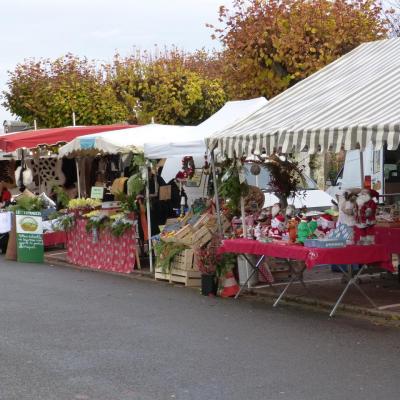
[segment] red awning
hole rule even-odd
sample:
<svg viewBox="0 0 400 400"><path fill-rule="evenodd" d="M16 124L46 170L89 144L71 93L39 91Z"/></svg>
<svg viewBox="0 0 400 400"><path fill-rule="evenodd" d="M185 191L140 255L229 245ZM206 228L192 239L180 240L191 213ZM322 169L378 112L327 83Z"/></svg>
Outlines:
<svg viewBox="0 0 400 400"><path fill-rule="evenodd" d="M68 142L79 136L92 134L115 130L131 128L134 126L130 125L123 125L118 125L81 126L72 127L54 128L16 132L8 134L0 135L0 149L5 152L11 152L21 148L34 148L40 145L54 145L59 143Z"/></svg>

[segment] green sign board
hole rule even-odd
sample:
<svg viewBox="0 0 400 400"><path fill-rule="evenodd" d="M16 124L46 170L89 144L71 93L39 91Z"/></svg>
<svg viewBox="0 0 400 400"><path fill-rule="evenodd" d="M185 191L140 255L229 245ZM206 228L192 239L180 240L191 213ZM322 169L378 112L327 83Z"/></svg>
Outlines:
<svg viewBox="0 0 400 400"><path fill-rule="evenodd" d="M104 193L104 187L99 187L93 186L91 189L91 196L89 196L93 199L103 199Z"/></svg>
<svg viewBox="0 0 400 400"><path fill-rule="evenodd" d="M17 260L23 262L34 262L39 263L43 262L44 255L42 217L41 212L27 211L16 211L16 223L17 245Z"/></svg>

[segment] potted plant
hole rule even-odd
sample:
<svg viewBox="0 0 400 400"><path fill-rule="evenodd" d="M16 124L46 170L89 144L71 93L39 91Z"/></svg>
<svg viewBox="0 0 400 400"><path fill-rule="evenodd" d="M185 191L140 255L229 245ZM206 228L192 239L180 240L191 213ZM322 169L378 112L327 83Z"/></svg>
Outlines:
<svg viewBox="0 0 400 400"><path fill-rule="evenodd" d="M196 249L195 254L195 262L197 267L201 273L201 291L202 295L206 296L215 295L217 294L218 285L217 268L220 258L220 257L217 253L220 241L218 236L216 234L209 243L202 247Z"/></svg>

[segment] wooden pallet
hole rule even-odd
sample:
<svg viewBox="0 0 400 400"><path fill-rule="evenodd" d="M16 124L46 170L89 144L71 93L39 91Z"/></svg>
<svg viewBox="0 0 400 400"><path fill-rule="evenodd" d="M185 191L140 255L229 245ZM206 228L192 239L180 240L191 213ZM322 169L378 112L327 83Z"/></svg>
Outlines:
<svg viewBox="0 0 400 400"><path fill-rule="evenodd" d="M156 267L155 274L155 279L158 280L166 281L170 283L181 283L189 287L201 287L201 275L200 271L192 270L187 271L183 270L177 269L172 268L170 272L164 272L160 269Z"/></svg>
<svg viewBox="0 0 400 400"><path fill-rule="evenodd" d="M191 270L188 271L176 269L171 269L170 280L171 283L182 283L186 286L191 287L200 287L201 285L201 271Z"/></svg>

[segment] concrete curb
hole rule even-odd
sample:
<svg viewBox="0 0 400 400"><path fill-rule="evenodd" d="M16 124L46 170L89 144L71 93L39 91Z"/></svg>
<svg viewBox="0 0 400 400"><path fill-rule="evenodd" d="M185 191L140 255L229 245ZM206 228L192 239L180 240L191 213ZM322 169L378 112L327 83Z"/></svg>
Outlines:
<svg viewBox="0 0 400 400"><path fill-rule="evenodd" d="M400 327L400 314L357 306L346 304L341 304L336 311L336 315L341 315L361 317L367 318L370 317L394 323ZM322 311L327 311L332 309L335 303L294 295L286 294L285 297L281 302L282 304L291 305L304 306L308 308L316 309ZM277 295L274 293L263 292L262 294L255 291L251 291L244 294L243 296L249 299L253 299L255 298L267 300L271 305L276 299Z"/></svg>
<svg viewBox="0 0 400 400"><path fill-rule="evenodd" d="M86 272L100 273L110 275L121 277L129 279L146 279L151 281L155 281L152 274L148 272L146 272L139 270L135 270L131 274L126 274L110 271L98 270L81 266L79 266L58 260L53 260L45 259L44 264L51 266L58 266Z"/></svg>

